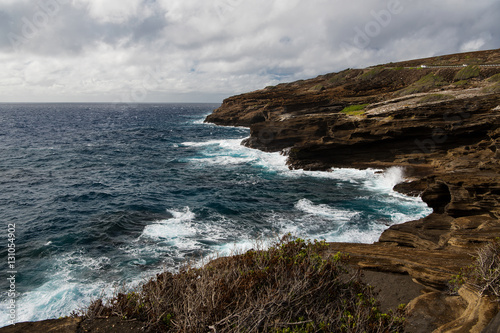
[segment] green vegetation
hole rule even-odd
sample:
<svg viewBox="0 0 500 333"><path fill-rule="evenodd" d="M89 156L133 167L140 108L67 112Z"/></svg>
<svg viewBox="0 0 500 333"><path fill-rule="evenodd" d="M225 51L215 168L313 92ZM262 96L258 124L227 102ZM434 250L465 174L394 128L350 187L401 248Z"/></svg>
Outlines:
<svg viewBox="0 0 500 333"><path fill-rule="evenodd" d="M446 84L445 80L441 77L432 73L429 73L411 85L399 91L397 95L402 96L418 93L425 92Z"/></svg>
<svg viewBox="0 0 500 333"><path fill-rule="evenodd" d="M492 82L497 83L495 82L500 82L500 73L498 74L496 74L494 75L489 78L488 77L488 82Z"/></svg>
<svg viewBox="0 0 500 333"><path fill-rule="evenodd" d="M348 69L341 72L337 73L332 77L328 79L328 83L334 85L339 85L345 83L350 79L356 77L360 71L361 70L359 70Z"/></svg>
<svg viewBox="0 0 500 333"><path fill-rule="evenodd" d="M359 78L363 81L367 80L371 80L380 74L384 69L383 67L376 67L369 70L369 71L362 74Z"/></svg>
<svg viewBox="0 0 500 333"><path fill-rule="evenodd" d="M496 74L490 77L487 81L495 84L493 84L482 89L482 92L485 93L500 93L500 73L498 74Z"/></svg>
<svg viewBox="0 0 500 333"><path fill-rule="evenodd" d="M453 85L458 87L467 85L468 84L468 80L459 80L461 81L454 82Z"/></svg>
<svg viewBox="0 0 500 333"><path fill-rule="evenodd" d="M461 271L461 273L453 277L450 283L454 291L456 291L464 284L468 284L475 288L479 293L481 295L488 295L494 297L498 301L500 301L500 239L499 238L478 249L474 262L472 265Z"/></svg>
<svg viewBox="0 0 500 333"><path fill-rule="evenodd" d="M364 114L365 110L364 110L368 104L362 104L360 105L352 105L344 108L341 112L346 114L349 115L359 115Z"/></svg>
<svg viewBox="0 0 500 333"><path fill-rule="evenodd" d="M453 99L455 98L454 96L445 94L430 94L425 96L418 101L418 103L422 104L423 103L428 103L442 101Z"/></svg>
<svg viewBox="0 0 500 333"><path fill-rule="evenodd" d="M472 65L474 66L468 66L463 68L463 69L456 73L455 78L454 76L454 81L458 81L465 80L477 77L480 75L480 67L476 65Z"/></svg>
<svg viewBox="0 0 500 333"><path fill-rule="evenodd" d="M486 87L481 90L484 93L500 93L500 82L498 82L494 84Z"/></svg>
<svg viewBox="0 0 500 333"><path fill-rule="evenodd" d="M186 267L176 274L164 273L142 286L139 291L119 294L108 301L99 300L93 301L84 315L88 318L115 316L143 322L149 332L330 332L389 332L402 331L404 306L388 313L380 312L373 289L360 282L356 276L350 276L342 265L346 258L342 253L322 257L328 247L325 242L307 241L287 235L264 252L252 250L240 255L215 260L201 268Z"/></svg>
<svg viewBox="0 0 500 333"><path fill-rule="evenodd" d="M312 91L321 91L325 89L323 85L322 84L318 84L314 86L309 90Z"/></svg>

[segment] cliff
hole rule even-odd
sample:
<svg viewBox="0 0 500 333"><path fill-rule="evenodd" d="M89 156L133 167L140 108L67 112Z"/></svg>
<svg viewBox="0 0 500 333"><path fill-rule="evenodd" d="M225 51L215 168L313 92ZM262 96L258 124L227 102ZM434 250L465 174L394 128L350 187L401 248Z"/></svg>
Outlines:
<svg viewBox="0 0 500 333"><path fill-rule="evenodd" d="M500 50L490 50L380 65L364 69L352 69L320 76L313 79L279 85L225 99L220 108L207 117L206 121L221 125L249 126L252 135L241 144L266 151L280 151L288 156L288 167L310 170L327 170L333 167L380 168L399 166L405 169L408 181L397 186L396 190L411 195L419 195L434 211L429 217L392 227L383 233L377 243L372 245L348 244L331 244L332 251L349 252L353 266L380 272L407 274L417 283L424 287L424 294L411 302L410 332L438 331L481 331L498 311L497 306L462 288L460 296L448 296L450 278L471 263L471 257L479 246L500 236L500 166L498 158L500 153ZM436 303L450 311L428 311Z"/></svg>
<svg viewBox="0 0 500 333"><path fill-rule="evenodd" d="M252 135L241 144L266 151L279 151L288 156L288 167L310 170L327 170L333 167L382 168L397 166L404 168L409 181L396 186L396 191L420 197L434 210L431 215L422 219L390 227L375 244L330 243L327 253L348 252L351 270L360 272L363 280L380 292L382 306L387 309L396 307L401 303L408 303L407 332L496 332L500 319L498 303L465 285L454 295L449 292L449 280L472 262L472 256L477 248L500 236L500 167L498 158L500 146L500 49L420 59L328 74L312 79L283 84L229 98L205 120L219 125L248 126ZM115 316L89 319L69 318L33 323L22 323L0 329L0 332L141 332L144 325L135 319L125 320Z"/></svg>

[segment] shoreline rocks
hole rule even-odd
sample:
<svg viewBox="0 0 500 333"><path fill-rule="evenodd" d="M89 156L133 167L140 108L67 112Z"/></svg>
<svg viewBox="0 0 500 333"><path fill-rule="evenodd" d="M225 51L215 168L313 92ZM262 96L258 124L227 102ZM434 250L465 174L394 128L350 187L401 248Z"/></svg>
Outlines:
<svg viewBox="0 0 500 333"><path fill-rule="evenodd" d="M449 293L449 280L472 262L472 256L478 247L500 236L500 66L480 67L469 78L463 67L445 67L450 66L500 64L500 49L421 59L323 75L313 79L283 84L228 98L205 121L221 125L250 127L251 136L242 143L249 147L266 151L281 151L288 156L288 167L310 170L326 170L332 167L385 168L396 166L404 168L409 181L396 186L395 190L409 195L420 196L433 209L433 213L425 218L390 227L383 233L376 244L331 243L329 253L344 252L349 254L351 269L360 270L366 282L381 290L381 295L389 307L401 300L409 300L407 328L408 332L494 332L499 321L499 304L464 285L455 296ZM138 322L125 322L116 316L83 323L78 319L65 319L21 324L1 328L0 332L85 332L140 332L142 327ZM390 288L397 283L399 288Z"/></svg>
<svg viewBox="0 0 500 333"><path fill-rule="evenodd" d="M487 316L479 318L480 308L489 302L478 296L472 301L473 291L463 292L455 299L448 299L448 281L462 269L471 263L472 257L478 247L500 236L500 90L498 86L500 67L481 68L478 75L458 84L457 77L462 77L462 68L408 68L406 62L359 70L350 70L324 75L313 79L284 84L228 98L206 121L221 125L250 126L251 137L242 142L245 146L266 151L281 151L288 156L289 168L311 170L327 170L333 167L376 168L403 167L411 181L397 185L394 190L411 195L418 195L434 210L431 215L422 219L393 226L384 232L377 243L370 245L332 243L331 250L350 253L352 266L367 270L397 274L407 274L416 282L423 286L427 292L413 302L416 319L409 321L412 332L427 332L431 326L438 332L454 331L460 327L480 332L498 312L498 307L491 306ZM422 317L434 312L422 310L425 305L440 304L464 304L445 319L436 312L427 321L433 325L423 325ZM500 59L500 50L474 52L477 59ZM470 53L445 56L451 62L465 62ZM444 61L441 57L425 59L426 63Z"/></svg>

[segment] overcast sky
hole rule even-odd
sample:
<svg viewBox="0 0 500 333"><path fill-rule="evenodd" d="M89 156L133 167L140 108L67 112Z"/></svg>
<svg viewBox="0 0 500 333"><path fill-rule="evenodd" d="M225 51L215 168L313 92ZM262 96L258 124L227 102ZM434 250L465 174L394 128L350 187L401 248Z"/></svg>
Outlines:
<svg viewBox="0 0 500 333"><path fill-rule="evenodd" d="M500 48L500 0L490 0L222 0L0 0L0 102L221 102L223 98L277 84L350 68L457 52Z"/></svg>

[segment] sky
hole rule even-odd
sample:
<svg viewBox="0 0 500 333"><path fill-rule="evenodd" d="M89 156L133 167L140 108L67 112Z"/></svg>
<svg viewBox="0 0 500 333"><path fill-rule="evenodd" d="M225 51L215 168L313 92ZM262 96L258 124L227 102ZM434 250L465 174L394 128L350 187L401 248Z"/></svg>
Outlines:
<svg viewBox="0 0 500 333"><path fill-rule="evenodd" d="M0 102L101 102L124 103L173 102L205 102L220 103L226 97L278 84L312 77L349 68L363 68L371 65L460 52L500 48L500 1L496 0L255 0L0 0Z"/></svg>

